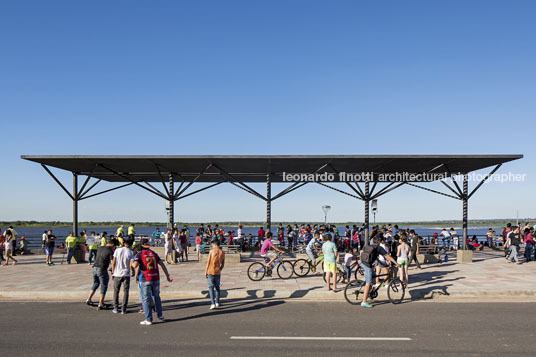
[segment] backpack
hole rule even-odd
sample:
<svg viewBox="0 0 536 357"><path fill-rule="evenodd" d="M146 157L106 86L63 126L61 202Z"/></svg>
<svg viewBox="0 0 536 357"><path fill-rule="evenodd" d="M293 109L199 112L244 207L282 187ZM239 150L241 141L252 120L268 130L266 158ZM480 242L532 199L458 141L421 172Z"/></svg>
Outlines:
<svg viewBox="0 0 536 357"><path fill-rule="evenodd" d="M361 254L361 260L363 263L371 265L377 258L377 253L376 246L370 245L369 243L363 250Z"/></svg>

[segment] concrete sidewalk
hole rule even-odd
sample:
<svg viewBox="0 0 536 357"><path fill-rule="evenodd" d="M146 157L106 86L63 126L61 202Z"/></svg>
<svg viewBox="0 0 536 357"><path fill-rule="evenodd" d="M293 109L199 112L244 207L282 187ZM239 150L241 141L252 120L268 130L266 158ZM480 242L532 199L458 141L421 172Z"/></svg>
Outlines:
<svg viewBox="0 0 536 357"><path fill-rule="evenodd" d="M507 300L524 301L536 301L536 261L520 265L507 264L501 252L488 250L474 253L473 264L456 264L454 253L449 253L449 263L424 265L422 271L411 266L409 290L406 294L406 299L419 300L438 299L444 301L503 301ZM84 301L92 283L91 267L86 264L60 264L61 255L55 257L55 266L46 266L43 255L17 256L18 265L0 266L0 300L73 301ZM226 265L222 277L222 298L271 298L317 300L344 300L343 291L336 293L327 291L321 275L309 276L284 280L274 277L266 277L260 282L250 281L247 276L247 267L257 258L245 253L242 257L242 263ZM208 296L207 283L204 277L204 265L195 260L177 265L167 265L174 280L171 284L162 279L161 294L164 299L181 298L204 298ZM131 295L134 302L138 297L138 289L132 286ZM113 294L111 282L107 296L110 300ZM386 298L384 291L377 300Z"/></svg>

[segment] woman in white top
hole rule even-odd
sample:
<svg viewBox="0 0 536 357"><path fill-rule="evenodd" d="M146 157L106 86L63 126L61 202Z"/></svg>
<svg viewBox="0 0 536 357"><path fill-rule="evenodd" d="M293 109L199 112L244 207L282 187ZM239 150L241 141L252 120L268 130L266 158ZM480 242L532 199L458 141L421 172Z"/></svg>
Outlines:
<svg viewBox="0 0 536 357"><path fill-rule="evenodd" d="M165 261L166 263L171 264L173 260L172 255L173 247L172 236L172 232L171 228L168 228L167 231L164 236L165 242L164 248L165 252Z"/></svg>
<svg viewBox="0 0 536 357"><path fill-rule="evenodd" d="M397 262L400 266L399 271L400 278L406 286L408 282L408 264L410 252L410 248L407 242L408 238L403 234L401 238L401 243L397 249Z"/></svg>

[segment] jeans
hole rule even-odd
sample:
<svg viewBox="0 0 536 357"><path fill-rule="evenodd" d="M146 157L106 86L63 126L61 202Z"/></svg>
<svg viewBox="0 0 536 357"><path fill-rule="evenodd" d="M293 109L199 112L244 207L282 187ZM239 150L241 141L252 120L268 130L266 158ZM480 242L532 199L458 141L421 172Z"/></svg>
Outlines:
<svg viewBox="0 0 536 357"><path fill-rule="evenodd" d="M519 262L518 253L518 247L514 245L511 245L510 248L510 254L508 258L508 261L512 261L513 260L517 263Z"/></svg>
<svg viewBox="0 0 536 357"><path fill-rule="evenodd" d="M74 252L75 248L68 248L67 257L67 263L71 263L71 260L74 254Z"/></svg>
<svg viewBox="0 0 536 357"><path fill-rule="evenodd" d="M346 265L344 267L346 279L349 281L351 277L351 267Z"/></svg>
<svg viewBox="0 0 536 357"><path fill-rule="evenodd" d="M220 275L208 275L207 279L208 283L209 295L210 296L211 304L219 304L220 300Z"/></svg>
<svg viewBox="0 0 536 357"><path fill-rule="evenodd" d="M409 259L408 264L408 268L411 265L412 261L415 261L416 264L419 269L421 269L420 263L418 262L417 255L416 251L411 251L411 257Z"/></svg>
<svg viewBox="0 0 536 357"><path fill-rule="evenodd" d="M122 311L126 311L128 303L129 293L130 282L130 278L129 276L125 276L123 277L115 277L113 278L114 282L114 308L118 309L119 307L119 294L121 287L122 284L123 286L123 294Z"/></svg>
<svg viewBox="0 0 536 357"><path fill-rule="evenodd" d="M93 276L93 280L94 282L91 288L91 291L96 291L96 289L100 287L100 292L101 296L106 294L109 280L109 276L107 271L108 270L97 267L93 267L92 270Z"/></svg>
<svg viewBox="0 0 536 357"><path fill-rule="evenodd" d="M96 249L90 249L89 252L89 257L88 259L90 264L92 263L94 258L96 259L97 251Z"/></svg>
<svg viewBox="0 0 536 357"><path fill-rule="evenodd" d="M141 299L146 321L153 322L152 314L151 301L154 297L154 302L156 311L159 318L163 317L162 309L162 305L159 292L160 288L160 280L154 281L145 281L141 282Z"/></svg>
<svg viewBox="0 0 536 357"><path fill-rule="evenodd" d="M525 246L525 255L524 253L527 262L531 260L533 245L532 243L526 243Z"/></svg>

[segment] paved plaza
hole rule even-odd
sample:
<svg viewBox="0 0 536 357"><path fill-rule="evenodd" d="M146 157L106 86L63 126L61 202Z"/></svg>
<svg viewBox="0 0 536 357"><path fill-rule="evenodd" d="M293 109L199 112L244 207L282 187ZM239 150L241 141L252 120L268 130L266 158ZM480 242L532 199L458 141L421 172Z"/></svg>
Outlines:
<svg viewBox="0 0 536 357"><path fill-rule="evenodd" d="M533 280L536 275L536 261L520 265L508 264L505 260L501 251L486 250L474 253L473 264L456 264L454 253L449 253L450 261L440 264L426 264L421 271L412 266L410 270L409 292L405 297L410 300L422 300L435 299L447 301L465 300L470 301L501 301L505 299L520 301L536 301L536 285ZM43 255L32 255L28 256L17 256L20 264L0 267L0 300L47 301L75 301L84 300L92 283L91 267L87 264L60 264L61 255L55 255L55 266L46 266ZM270 298L316 300L344 300L343 291L336 293L326 290L321 274L284 280L276 277L265 277L262 281L254 282L247 278L247 269L250 263L259 258L248 253L242 253L242 263L226 264L222 277L222 298ZM176 265L167 265L174 280L171 284L162 279L161 294L164 299L183 298L202 298L208 296L207 283L204 277L204 264L194 260ZM138 294L137 289L131 289L132 302L137 302ZM110 283L107 297L110 301L113 292ZM162 256L161 248L156 248L157 252ZM382 300L385 294L382 295L376 300Z"/></svg>

